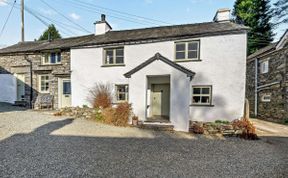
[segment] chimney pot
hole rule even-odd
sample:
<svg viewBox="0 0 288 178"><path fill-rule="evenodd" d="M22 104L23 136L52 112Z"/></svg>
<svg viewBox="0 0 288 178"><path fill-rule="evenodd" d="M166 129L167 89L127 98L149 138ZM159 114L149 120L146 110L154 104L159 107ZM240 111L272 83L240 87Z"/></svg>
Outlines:
<svg viewBox="0 0 288 178"><path fill-rule="evenodd" d="M105 14L101 14L101 20L102 22L106 21L106 15Z"/></svg>

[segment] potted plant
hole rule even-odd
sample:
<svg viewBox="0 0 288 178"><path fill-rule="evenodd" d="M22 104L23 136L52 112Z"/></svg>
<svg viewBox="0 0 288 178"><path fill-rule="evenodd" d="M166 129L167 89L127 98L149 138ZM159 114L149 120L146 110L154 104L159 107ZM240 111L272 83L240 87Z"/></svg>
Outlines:
<svg viewBox="0 0 288 178"><path fill-rule="evenodd" d="M135 116L135 114L132 118L132 124L133 126L137 126L138 124L138 116Z"/></svg>

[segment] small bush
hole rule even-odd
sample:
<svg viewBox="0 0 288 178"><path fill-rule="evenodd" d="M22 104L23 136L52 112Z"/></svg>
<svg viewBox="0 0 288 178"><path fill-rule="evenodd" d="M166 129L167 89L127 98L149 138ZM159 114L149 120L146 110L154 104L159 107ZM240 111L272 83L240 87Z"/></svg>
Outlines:
<svg viewBox="0 0 288 178"><path fill-rule="evenodd" d="M195 124L194 124L191 129L192 129L192 132L196 134L204 134L204 128L199 125Z"/></svg>
<svg viewBox="0 0 288 178"><path fill-rule="evenodd" d="M101 110L100 109L96 109L95 115L91 117L93 119L99 122L103 122L104 120L104 118Z"/></svg>
<svg viewBox="0 0 288 178"><path fill-rule="evenodd" d="M110 124L116 126L126 126L128 125L129 117L131 116L132 110L131 105L126 102L125 103L121 103L115 108L110 107L108 108L103 109L103 113L102 111L104 121L105 123Z"/></svg>
<svg viewBox="0 0 288 178"><path fill-rule="evenodd" d="M215 123L220 124L229 124L231 122L224 120L216 120Z"/></svg>
<svg viewBox="0 0 288 178"><path fill-rule="evenodd" d="M131 117L132 110L131 105L127 102L123 103L120 103L116 108L114 118L115 116L115 121L114 125L119 126L127 126L129 119L130 115Z"/></svg>
<svg viewBox="0 0 288 178"><path fill-rule="evenodd" d="M232 125L233 125L234 129L240 129L242 130L242 134L241 132L240 137L245 139L254 140L258 139L258 137L256 133L256 129L252 122L250 122L250 120L246 118L243 118L239 120L235 120Z"/></svg>
<svg viewBox="0 0 288 178"><path fill-rule="evenodd" d="M88 100L93 107L94 108L102 108L104 109L112 106L112 98L113 100L112 93L112 89L111 85L107 84L100 83L96 83L95 85L89 92Z"/></svg>

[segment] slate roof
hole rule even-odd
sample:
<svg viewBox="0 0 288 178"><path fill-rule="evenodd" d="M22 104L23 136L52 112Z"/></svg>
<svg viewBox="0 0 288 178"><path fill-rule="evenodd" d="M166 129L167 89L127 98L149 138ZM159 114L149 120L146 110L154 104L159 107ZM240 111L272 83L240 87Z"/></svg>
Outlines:
<svg viewBox="0 0 288 178"><path fill-rule="evenodd" d="M276 49L276 47L278 43L276 42L277 43L272 43L269 45L256 51L256 52L252 54L247 57L248 60L252 60L252 59L257 57L261 55L269 52Z"/></svg>
<svg viewBox="0 0 288 178"><path fill-rule="evenodd" d="M49 42L49 41L24 42L13 45L6 48L0 49L0 54L18 53L25 52L35 52L44 50L61 49L69 49L73 47L78 47L96 45L101 45L119 43L132 42L152 40L163 39L175 38L180 37L192 37L209 36L225 34L242 32L248 30L249 28L242 25L237 24L230 22L223 23L213 22L208 22L204 23L188 24L182 25L166 26L149 28L137 29L132 30L110 31L103 35L99 35L95 36L94 34L84 36L62 39L56 39Z"/></svg>
<svg viewBox="0 0 288 178"><path fill-rule="evenodd" d="M154 56L149 59L145 61L128 72L123 75L127 78L131 78L132 75L142 69L147 66L153 62L157 60L160 60L165 63L181 71L186 74L187 74L187 77L193 77L195 74L196 73L192 71L172 61L166 58L159 53L156 53Z"/></svg>

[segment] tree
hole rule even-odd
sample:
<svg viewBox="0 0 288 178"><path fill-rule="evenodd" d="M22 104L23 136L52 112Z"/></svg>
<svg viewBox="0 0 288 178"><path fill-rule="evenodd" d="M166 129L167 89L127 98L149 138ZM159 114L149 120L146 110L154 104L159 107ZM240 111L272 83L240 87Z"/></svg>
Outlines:
<svg viewBox="0 0 288 178"><path fill-rule="evenodd" d="M49 25L47 30L45 30L41 36L40 36L38 40L40 41L43 40L49 40L49 38L52 39L57 39L61 38L61 36L59 32L53 24L52 24L50 25Z"/></svg>
<svg viewBox="0 0 288 178"><path fill-rule="evenodd" d="M276 25L284 24L288 24L288 1L286 0L279 0L275 3L274 4L274 14L276 18Z"/></svg>
<svg viewBox="0 0 288 178"><path fill-rule="evenodd" d="M257 50L266 46L271 42L273 41L273 37L274 35L272 31L272 26L273 26L271 22L272 14L271 6L269 5L270 1L271 0L236 0L234 7L233 14L235 18L235 22L250 27L250 29L248 33L248 54L252 54L253 53Z"/></svg>

